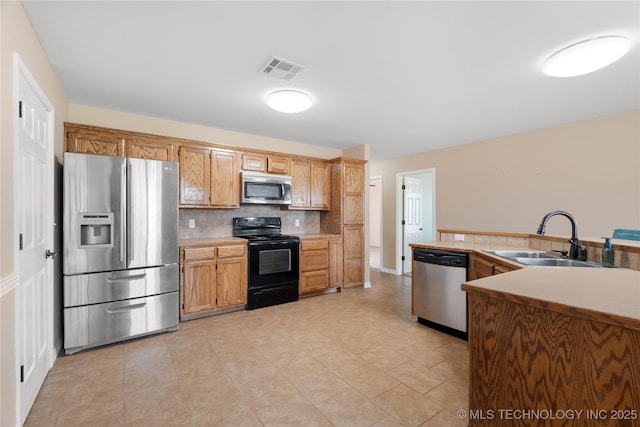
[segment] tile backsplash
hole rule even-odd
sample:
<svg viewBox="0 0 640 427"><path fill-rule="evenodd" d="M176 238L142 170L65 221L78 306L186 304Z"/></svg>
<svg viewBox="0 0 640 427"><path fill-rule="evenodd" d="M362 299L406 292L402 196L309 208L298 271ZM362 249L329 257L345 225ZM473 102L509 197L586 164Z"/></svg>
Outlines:
<svg viewBox="0 0 640 427"><path fill-rule="evenodd" d="M236 217L280 217L282 221L282 234L299 234L320 233L320 211L293 211L270 205L242 205L237 209L179 209L179 232L180 238L192 238L225 237L232 235L232 219ZM189 219L195 220L195 229L188 228ZM295 219L299 220L299 227L295 226Z"/></svg>

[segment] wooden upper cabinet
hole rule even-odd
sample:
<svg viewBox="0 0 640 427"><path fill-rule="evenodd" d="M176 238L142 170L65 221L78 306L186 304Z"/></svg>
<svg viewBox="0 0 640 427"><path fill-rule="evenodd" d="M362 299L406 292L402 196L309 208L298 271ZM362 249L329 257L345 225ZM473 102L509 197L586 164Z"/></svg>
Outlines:
<svg viewBox="0 0 640 427"><path fill-rule="evenodd" d="M211 169L210 162L210 150L206 148L198 148L183 146L179 148L180 178L180 205L207 206L210 204L210 189L211 185L210 178L210 173Z"/></svg>
<svg viewBox="0 0 640 427"><path fill-rule="evenodd" d="M290 208L310 208L310 162L306 160L300 160L294 159L292 162L291 172L292 170L292 200Z"/></svg>
<svg viewBox="0 0 640 427"><path fill-rule="evenodd" d="M330 210L330 204L331 178L329 165L325 163L301 159L292 159L291 163L292 179L292 201L290 209L325 210Z"/></svg>
<svg viewBox="0 0 640 427"><path fill-rule="evenodd" d="M273 156L269 155L267 158L267 173L282 174L288 175L290 172L290 159L286 157L277 156Z"/></svg>
<svg viewBox="0 0 640 427"><path fill-rule="evenodd" d="M324 210L330 210L331 184L331 172L329 164L311 161L310 164L310 204L312 208Z"/></svg>
<svg viewBox="0 0 640 427"><path fill-rule="evenodd" d="M242 169L247 170L261 172L267 172L267 157L264 155L254 154L250 154L242 153Z"/></svg>
<svg viewBox="0 0 640 427"><path fill-rule="evenodd" d="M344 213L343 224L364 224L364 165L360 164L354 164L346 163L343 171L344 175L344 202L343 211Z"/></svg>
<svg viewBox="0 0 640 427"><path fill-rule="evenodd" d="M344 173L345 191L346 195L351 195L362 196L364 192L364 166L360 164L355 164L345 163Z"/></svg>
<svg viewBox="0 0 640 427"><path fill-rule="evenodd" d="M210 205L214 207L231 208L237 208L240 206L239 171L240 173L239 155L236 151L212 149L211 152L211 200Z"/></svg>
<svg viewBox="0 0 640 427"><path fill-rule="evenodd" d="M167 161L176 161L175 155L174 153L175 147L173 143L159 140L146 139L140 138L128 138L126 141L126 155L127 157Z"/></svg>
<svg viewBox="0 0 640 427"><path fill-rule="evenodd" d="M66 143L67 145L66 151L70 152L90 154L112 156L124 157L125 151L125 139L113 132L106 130L102 131L99 129L82 129L69 127L66 133L67 139Z"/></svg>

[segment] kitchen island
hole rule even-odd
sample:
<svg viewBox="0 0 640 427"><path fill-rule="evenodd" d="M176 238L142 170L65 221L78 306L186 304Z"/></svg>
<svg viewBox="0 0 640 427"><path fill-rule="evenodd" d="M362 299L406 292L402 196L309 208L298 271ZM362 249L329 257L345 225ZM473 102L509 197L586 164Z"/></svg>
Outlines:
<svg viewBox="0 0 640 427"><path fill-rule="evenodd" d="M465 283L461 287L468 293L469 316L470 388L469 426L604 426L640 426L640 272L627 269L544 267L528 267L515 271Z"/></svg>

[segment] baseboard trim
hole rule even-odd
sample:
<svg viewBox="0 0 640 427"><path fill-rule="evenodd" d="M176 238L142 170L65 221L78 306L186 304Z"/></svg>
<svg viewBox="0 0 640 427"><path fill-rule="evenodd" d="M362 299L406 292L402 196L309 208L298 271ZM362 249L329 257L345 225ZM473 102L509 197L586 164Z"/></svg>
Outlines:
<svg viewBox="0 0 640 427"><path fill-rule="evenodd" d="M364 284L364 288L371 288L372 286L371 282L365 282Z"/></svg>
<svg viewBox="0 0 640 427"><path fill-rule="evenodd" d="M0 298L17 288L18 278L17 273L11 273L0 280Z"/></svg>
<svg viewBox="0 0 640 427"><path fill-rule="evenodd" d="M386 273L395 275L399 275L399 273L394 269L381 268L380 271Z"/></svg>

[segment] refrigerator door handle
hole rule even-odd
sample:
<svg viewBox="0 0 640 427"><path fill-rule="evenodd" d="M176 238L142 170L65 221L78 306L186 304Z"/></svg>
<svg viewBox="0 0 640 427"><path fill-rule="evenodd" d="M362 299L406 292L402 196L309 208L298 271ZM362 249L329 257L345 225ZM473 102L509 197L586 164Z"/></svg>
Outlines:
<svg viewBox="0 0 640 427"><path fill-rule="evenodd" d="M126 211L127 183L126 162L124 162L121 167L121 182L120 213L121 220L120 235L120 261L125 263L126 242L127 238L126 221L124 216Z"/></svg>
<svg viewBox="0 0 640 427"><path fill-rule="evenodd" d="M131 198L132 194L131 187L131 178L133 171L133 166L130 161L127 160L126 164L127 172L127 194L126 198L127 202L127 225L128 229L127 242L127 266L129 267L130 263L134 260L134 247L133 243L134 237L134 225L133 227L134 218L132 218L133 214L133 207Z"/></svg>
<svg viewBox="0 0 640 427"><path fill-rule="evenodd" d="M127 276L117 277L108 277L107 276L106 281L111 283L116 282L132 281L137 280L144 279L146 276L145 272L141 274L131 275Z"/></svg>
<svg viewBox="0 0 640 427"><path fill-rule="evenodd" d="M115 314L129 311L142 308L146 306L146 302L140 302L142 303L133 304L115 308L110 308L106 309L106 312L110 314Z"/></svg>

